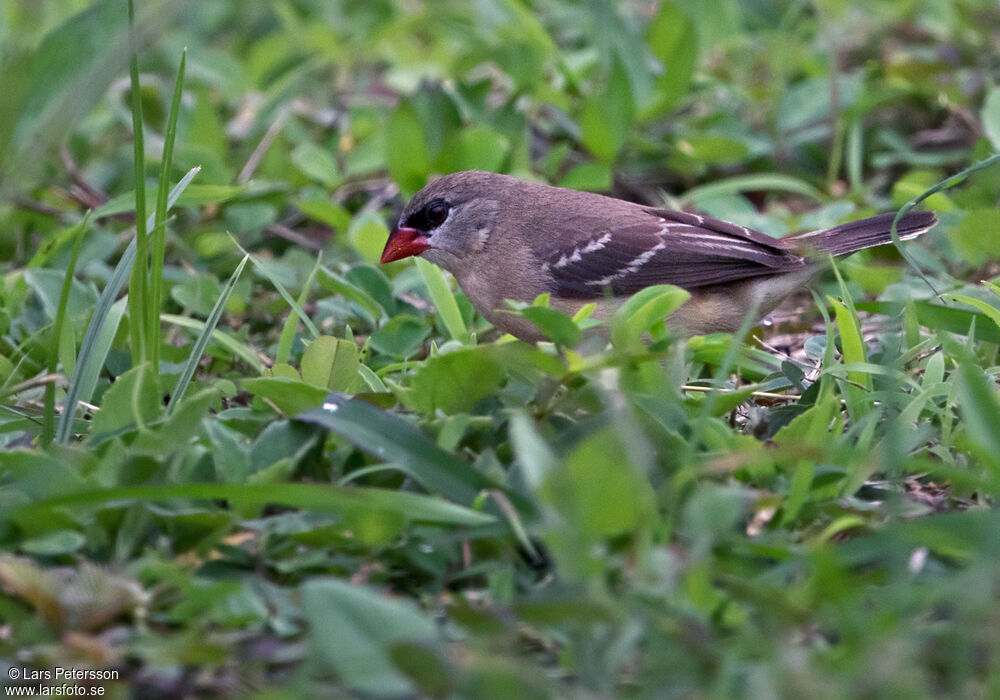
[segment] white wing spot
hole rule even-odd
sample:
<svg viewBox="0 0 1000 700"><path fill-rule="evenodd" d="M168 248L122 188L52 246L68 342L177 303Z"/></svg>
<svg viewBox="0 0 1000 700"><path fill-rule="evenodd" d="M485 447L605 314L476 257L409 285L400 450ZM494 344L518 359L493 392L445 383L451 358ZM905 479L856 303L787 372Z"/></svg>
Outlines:
<svg viewBox="0 0 1000 700"><path fill-rule="evenodd" d="M339 405L331 402L327 402L322 405L322 409L328 412L335 412L339 409Z"/></svg>
<svg viewBox="0 0 1000 700"><path fill-rule="evenodd" d="M586 254L596 252L602 250L611 239L612 233L605 233L600 237L581 248L576 248L569 254L563 254L553 266L559 268L565 267L571 263L579 262L582 258L582 254Z"/></svg>
<svg viewBox="0 0 1000 700"><path fill-rule="evenodd" d="M631 261L620 275L633 273L637 271L661 250L667 246L665 242L661 241L652 248L642 254Z"/></svg>
<svg viewBox="0 0 1000 700"><path fill-rule="evenodd" d="M616 272L601 279L589 283L589 284L599 286L606 286L615 280L636 272L660 251L666 247L666 242L660 241L654 246L641 254L632 260L623 268Z"/></svg>
<svg viewBox="0 0 1000 700"><path fill-rule="evenodd" d="M586 245L582 250L583 253L589 253L598 251L604 248L607 243L611 240L613 234L609 233L606 233L596 240Z"/></svg>

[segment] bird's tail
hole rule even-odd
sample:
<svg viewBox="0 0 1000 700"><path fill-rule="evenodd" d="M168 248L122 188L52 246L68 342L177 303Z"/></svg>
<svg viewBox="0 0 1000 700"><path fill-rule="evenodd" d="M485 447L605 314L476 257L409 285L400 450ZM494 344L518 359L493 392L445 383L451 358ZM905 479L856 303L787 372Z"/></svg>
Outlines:
<svg viewBox="0 0 1000 700"><path fill-rule="evenodd" d="M888 213L844 224L828 229L794 235L786 239L790 242L796 242L836 256L850 254L860 250L889 243L892 239L890 232L895 213ZM904 215L897 224L897 232L901 240L913 239L923 234L937 223L937 218L932 211L913 211Z"/></svg>

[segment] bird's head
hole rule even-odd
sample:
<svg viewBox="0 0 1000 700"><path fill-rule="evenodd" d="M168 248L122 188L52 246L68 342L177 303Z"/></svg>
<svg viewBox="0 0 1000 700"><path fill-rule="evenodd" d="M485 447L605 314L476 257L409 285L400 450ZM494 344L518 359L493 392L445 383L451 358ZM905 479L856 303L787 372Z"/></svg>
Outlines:
<svg viewBox="0 0 1000 700"><path fill-rule="evenodd" d="M419 255L452 271L458 261L485 248L495 228L503 200L510 189L517 186L518 180L507 176L479 171L463 171L439 178L418 192L404 209L397 223L393 228L381 256L381 262L386 263L412 256Z"/></svg>

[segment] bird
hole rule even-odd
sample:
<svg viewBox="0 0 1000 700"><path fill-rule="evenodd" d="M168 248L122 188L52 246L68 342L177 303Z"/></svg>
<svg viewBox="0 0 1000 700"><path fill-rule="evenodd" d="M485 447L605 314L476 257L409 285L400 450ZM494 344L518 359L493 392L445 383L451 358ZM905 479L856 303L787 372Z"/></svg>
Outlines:
<svg viewBox="0 0 1000 700"><path fill-rule="evenodd" d="M512 311L506 300L530 304L541 294L549 294L550 307L571 316L589 303L597 304L593 317L605 321L632 295L651 285L673 284L690 292L690 298L667 318L667 326L681 337L736 332L751 313L758 319L771 312L789 294L803 286L828 264L830 256L842 256L891 242L892 212L831 227L777 239L754 229L696 213L654 207L593 193L552 186L498 173L470 170L443 175L413 195L390 232L380 260L383 264L418 255L451 273L473 306L498 329L530 343L546 339L534 323ZM901 240L915 239L937 223L934 212L921 210L905 213L896 226Z"/></svg>

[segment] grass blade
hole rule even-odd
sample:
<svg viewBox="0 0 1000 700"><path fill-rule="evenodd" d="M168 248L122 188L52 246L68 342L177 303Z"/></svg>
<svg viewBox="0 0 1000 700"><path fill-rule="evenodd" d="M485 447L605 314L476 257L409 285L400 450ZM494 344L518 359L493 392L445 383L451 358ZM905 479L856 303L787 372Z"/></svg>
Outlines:
<svg viewBox="0 0 1000 700"><path fill-rule="evenodd" d="M857 193L861 192L863 185L864 147L864 135L861 118L854 118L848 130L846 147L847 153L847 174L852 192Z"/></svg>
<svg viewBox="0 0 1000 700"><path fill-rule="evenodd" d="M133 238L117 264L100 296L83 339L74 372L67 388L67 395L57 428L56 441L64 444L71 434L74 412L79 401L87 401L92 394L100 367L103 366L114 332L108 338L101 334L110 317L116 332L124 307L124 299L116 304L115 300L129 277L136 256L137 242ZM168 197L168 211L201 168L191 169L171 191ZM116 317L112 317L112 309L117 306Z"/></svg>
<svg viewBox="0 0 1000 700"><path fill-rule="evenodd" d="M1000 328L1000 309L986 302L966 295L952 294L944 294L943 297L949 299L972 306L982 312Z"/></svg>
<svg viewBox="0 0 1000 700"><path fill-rule="evenodd" d="M162 275L165 253L166 217L168 205L169 183L176 132L176 128L183 87L186 61L186 48L182 53L166 128L159 177L152 238L152 252L149 279L149 297L147 327L151 363L155 374L159 372L159 317L162 301Z"/></svg>
<svg viewBox="0 0 1000 700"><path fill-rule="evenodd" d="M890 233L893 243L911 269L917 273L932 292L940 298L940 294L902 244L897 231L897 225L903 216L932 195L961 183L967 176L991 166L1000 161L1000 153L996 153L991 156L972 165L956 174L937 183L901 207L897 213L891 225Z"/></svg>
<svg viewBox="0 0 1000 700"><path fill-rule="evenodd" d="M960 308L938 305L923 301L908 302L914 310L919 324L934 330L942 330L960 335L968 335L971 325L975 322L977 340L984 340L1000 345L1000 328L994 326L985 314ZM898 316L904 312L905 304L897 302L856 302L856 308L863 311L891 316Z"/></svg>
<svg viewBox="0 0 1000 700"><path fill-rule="evenodd" d="M735 176L721 180L689 190L679 200L681 204L687 204L694 203L701 199L742 193L748 191L785 191L799 194L821 202L823 197L821 192L811 184L801 179L777 173L761 173L758 174Z"/></svg>
<svg viewBox="0 0 1000 700"><path fill-rule="evenodd" d="M290 358L292 345L300 316L293 308L286 320L280 334L275 357L275 363L280 364L287 363ZM320 252L314 265L301 290L298 301L299 307L303 306L308 298L309 291L315 280L322 263L322 253Z"/></svg>
<svg viewBox="0 0 1000 700"><path fill-rule="evenodd" d="M318 329L312 321L305 313L300 306L280 282L274 277L270 273L265 265L245 250L236 238L231 236L235 244L241 252L248 256L257 271L275 287L279 294L300 318L309 331L313 338L319 337L320 333Z"/></svg>
<svg viewBox="0 0 1000 700"><path fill-rule="evenodd" d="M214 331L248 259L245 255L228 280L193 346L189 357L171 395L167 408L167 414L171 413L183 396L196 370L197 366Z"/></svg>
<svg viewBox="0 0 1000 700"><path fill-rule="evenodd" d="M48 368L48 372L51 376L56 373L62 340L67 305L77 262L90 216L89 211L77 226L75 232L75 238L70 260L67 267L60 295L59 304L53 330L53 341L51 345ZM42 444L47 445L52 442L55 432L55 385L52 381L46 385L44 400L44 407L42 437Z"/></svg>
<svg viewBox="0 0 1000 700"><path fill-rule="evenodd" d="M241 358L253 367L257 372L263 372L265 366L255 352L230 335L216 327L211 333L211 338L221 346ZM161 314L162 322L198 331L205 329L206 323L196 319L172 314Z"/></svg>
<svg viewBox="0 0 1000 700"><path fill-rule="evenodd" d="M66 443L70 437L75 411L79 402L89 401L96 386L98 376L123 316L128 298L104 305L103 295L98 303L82 342L74 375L67 388L67 392L57 429L56 441L62 444ZM124 283L124 277L116 283L119 289Z"/></svg>
<svg viewBox="0 0 1000 700"><path fill-rule="evenodd" d="M426 285L428 292L449 335L463 344L468 344L470 339L469 334L454 296L440 268L419 257L415 259L417 267Z"/></svg>
<svg viewBox="0 0 1000 700"><path fill-rule="evenodd" d="M136 216L136 258L140 263L131 267L129 323L133 366L147 359L145 323L147 311L147 293L148 249L144 171L145 159L141 95L138 69L137 46L134 17L134 0L128 0L129 43L130 49L130 83L133 142L134 173L136 186L135 208Z"/></svg>
<svg viewBox="0 0 1000 700"><path fill-rule="evenodd" d="M289 483L261 484L189 483L157 485L122 486L55 497L5 510L0 519L11 518L19 520L43 516L56 507L77 506L98 506L112 501L133 500L149 502L176 499L226 499L249 505L279 504L297 508L337 514L370 512L374 510L394 512L409 520L446 525L471 526L495 523L496 517L436 498L415 493L375 488L341 487L317 484Z"/></svg>
<svg viewBox="0 0 1000 700"><path fill-rule="evenodd" d="M481 491L496 486L463 460L443 450L411 423L380 410L363 401L351 399L345 395L330 394L323 405L299 415L297 419L316 424L342 436L360 448L384 461L402 464L420 476L419 481L430 489L450 500L467 505L473 504Z"/></svg>

